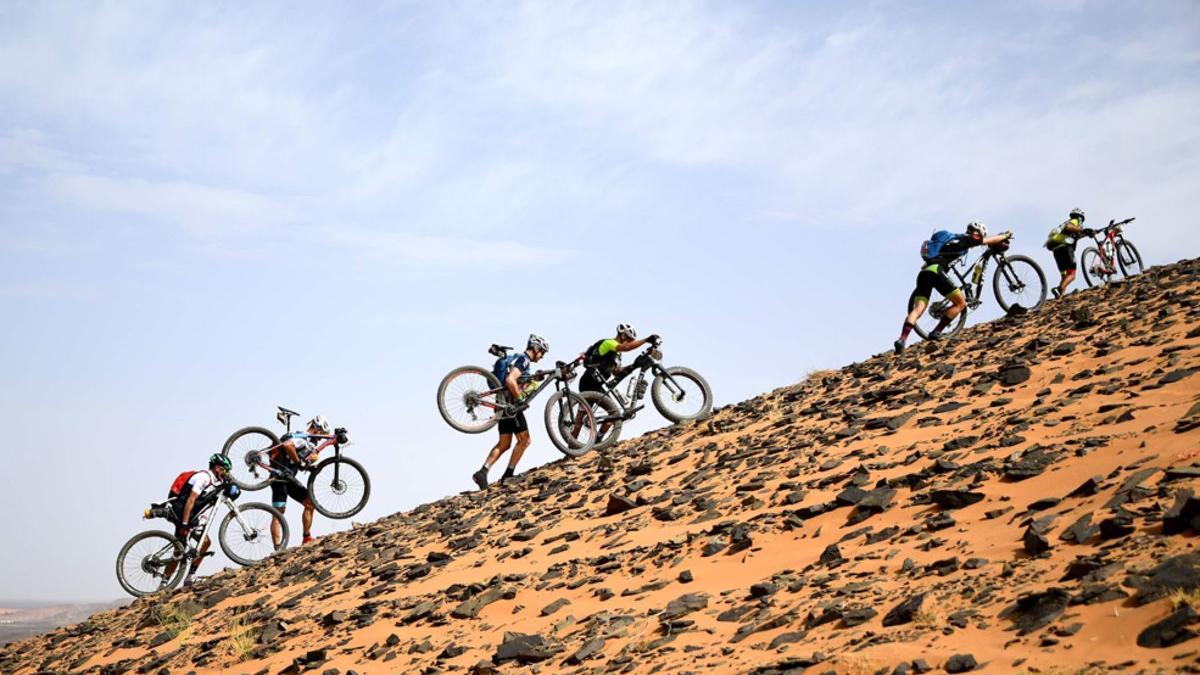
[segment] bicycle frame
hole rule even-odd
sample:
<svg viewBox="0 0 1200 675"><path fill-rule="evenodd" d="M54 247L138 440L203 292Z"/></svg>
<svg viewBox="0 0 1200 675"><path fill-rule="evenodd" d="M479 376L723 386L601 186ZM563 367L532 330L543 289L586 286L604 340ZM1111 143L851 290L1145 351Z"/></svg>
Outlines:
<svg viewBox="0 0 1200 675"><path fill-rule="evenodd" d="M536 371L520 377L517 382L529 382L542 379L541 383L531 392L527 394L524 400L530 402L553 383L556 390L569 389L569 381L574 378L574 368L582 359L577 359L570 362L557 362L555 368ZM511 405L500 402L500 396L509 394L505 384L501 383L499 388L491 389L480 393L478 403L482 407L491 408L497 412L497 419L505 419L515 417L516 413ZM491 401L487 400L488 395L495 395Z"/></svg>
<svg viewBox="0 0 1200 675"><path fill-rule="evenodd" d="M655 377L662 377L673 395L677 396L684 392L661 362L661 352L656 344L637 358L645 359L637 369L637 376L630 381L623 395L619 388L620 383L631 376L632 371L619 377L606 377L603 382L604 393L617 404L621 411L617 417L623 420L633 419L639 411L645 408L645 404L638 405L644 399L648 386L646 382L646 372L653 371ZM596 418L597 424L614 420L612 416L605 416Z"/></svg>
<svg viewBox="0 0 1200 675"><path fill-rule="evenodd" d="M1094 235L1090 237L1096 244L1097 251L1105 267L1103 272L1107 274L1115 274L1117 270L1116 266L1119 244L1123 242L1123 226L1133 221L1135 218L1129 218L1119 222L1112 222L1098 233L1101 237Z"/></svg>

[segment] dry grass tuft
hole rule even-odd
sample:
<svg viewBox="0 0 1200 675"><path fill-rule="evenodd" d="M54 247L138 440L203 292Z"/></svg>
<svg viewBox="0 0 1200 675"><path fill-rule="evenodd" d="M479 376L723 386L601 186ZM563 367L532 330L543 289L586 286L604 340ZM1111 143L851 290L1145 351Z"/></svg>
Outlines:
<svg viewBox="0 0 1200 675"><path fill-rule="evenodd" d="M253 651L257 638L255 628L246 624L246 614L242 614L230 620L228 625L229 635L229 644L232 655L239 661L245 660Z"/></svg>

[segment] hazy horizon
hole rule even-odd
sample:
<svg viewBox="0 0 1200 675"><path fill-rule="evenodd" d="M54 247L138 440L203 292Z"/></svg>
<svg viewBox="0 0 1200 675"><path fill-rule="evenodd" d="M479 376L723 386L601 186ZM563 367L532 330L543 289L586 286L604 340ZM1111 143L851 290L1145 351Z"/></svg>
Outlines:
<svg viewBox="0 0 1200 675"><path fill-rule="evenodd" d="M1084 0L1027 0L1013 3L785 3L628 2L258 3L243 6L139 3L13 3L0 8L0 299L8 329L0 337L0 411L10 428L0 542L0 595L85 603L122 598L112 567L119 547L135 533L164 526L140 517L180 470L198 468L240 426L271 426L277 404L350 428L352 455L372 474L372 500L355 521L365 522L475 486L469 480L496 436L457 434L439 418L433 399L440 377L460 364L490 365L489 343L521 344L531 331L550 339L549 362L572 357L623 321L664 336L666 364L690 366L706 376L722 406L889 349L919 268L919 244L934 229L960 229L973 219L1016 232L1014 251L1035 257L1054 284L1058 273L1042 242L1073 206L1087 210L1089 226L1136 215L1127 233L1150 266L1200 254L1200 233L1191 215L1200 170L1200 4L1181 1L1142 5ZM537 401L523 471L560 457L546 438ZM659 426L663 419L649 408L627 427L629 436ZM316 515L316 535L350 527ZM299 508L288 505L294 543L299 541ZM990 293L977 321L997 315ZM220 555L201 569L210 574L226 563Z"/></svg>

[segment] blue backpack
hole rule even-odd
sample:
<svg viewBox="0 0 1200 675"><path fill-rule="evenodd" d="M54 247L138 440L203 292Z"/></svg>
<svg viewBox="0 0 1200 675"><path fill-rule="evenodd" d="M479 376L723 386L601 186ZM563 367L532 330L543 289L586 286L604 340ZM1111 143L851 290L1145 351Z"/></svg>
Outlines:
<svg viewBox="0 0 1200 675"><path fill-rule="evenodd" d="M924 260L928 262L937 259L945 245L955 238L955 234L945 230L934 231L929 240L924 241L921 247L921 255Z"/></svg>
<svg viewBox="0 0 1200 675"><path fill-rule="evenodd" d="M493 367L493 373L502 385L504 384L507 376L512 365L525 354L519 352L497 359Z"/></svg>

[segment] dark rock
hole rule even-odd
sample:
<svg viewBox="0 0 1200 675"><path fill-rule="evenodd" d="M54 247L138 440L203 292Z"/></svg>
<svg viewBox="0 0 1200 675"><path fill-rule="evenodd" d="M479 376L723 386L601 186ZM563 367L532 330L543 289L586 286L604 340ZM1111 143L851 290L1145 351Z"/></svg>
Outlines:
<svg viewBox="0 0 1200 675"><path fill-rule="evenodd" d="M605 512L605 516L611 516L620 514L636 508L637 504L626 497L613 494L610 494Z"/></svg>
<svg viewBox="0 0 1200 675"><path fill-rule="evenodd" d="M660 619L671 620L676 619L698 610L708 607L708 598L707 594L692 593L682 595L675 599L669 602L665 610L659 615Z"/></svg>
<svg viewBox="0 0 1200 675"><path fill-rule="evenodd" d="M1194 638L1198 634L1189 627L1200 618L1200 614L1185 604L1180 607L1167 617L1145 628L1137 637L1137 644L1142 647L1149 648L1163 648L1172 646Z"/></svg>
<svg viewBox="0 0 1200 675"><path fill-rule="evenodd" d="M1096 534L1098 533L1099 528L1091 523L1091 513L1085 513L1070 526L1063 531L1060 535L1060 539L1067 542L1077 544L1084 544Z"/></svg>
<svg viewBox="0 0 1200 675"><path fill-rule="evenodd" d="M1192 529L1196 529L1200 522L1200 499L1195 498L1191 490L1184 489L1176 492L1175 501L1163 515L1163 534L1177 534Z"/></svg>
<svg viewBox="0 0 1200 675"><path fill-rule="evenodd" d="M874 608L867 607L846 611L842 616L842 621L845 626L851 627L863 624L879 614Z"/></svg>
<svg viewBox="0 0 1200 675"><path fill-rule="evenodd" d="M1030 379L1031 375L1031 371L1028 366L1021 364L1011 364L1003 366L999 369L998 376L999 381L1004 385L1009 386L1016 386Z"/></svg>
<svg viewBox="0 0 1200 675"><path fill-rule="evenodd" d="M1124 513L1120 513L1100 522L1099 526L1101 538L1105 540L1109 540L1131 535L1135 530L1133 523L1132 517Z"/></svg>
<svg viewBox="0 0 1200 675"><path fill-rule="evenodd" d="M924 592L909 597L893 608L883 617L882 624L884 627L888 627L910 623L914 620L916 614L921 608L926 596Z"/></svg>
<svg viewBox="0 0 1200 675"><path fill-rule="evenodd" d="M945 670L949 673L960 673L972 671L977 668L978 664L972 654L954 655L949 658L945 664Z"/></svg>
<svg viewBox="0 0 1200 675"><path fill-rule="evenodd" d="M1018 629L1018 635L1025 635L1047 625L1063 613L1070 601L1070 596L1067 591L1057 588L1052 588L1045 591L1026 595L1019 598L1015 604L1001 613L1001 618L1011 618Z"/></svg>
<svg viewBox="0 0 1200 675"><path fill-rule="evenodd" d="M492 657L492 661L496 664L501 664L511 661L516 661L522 664L529 664L544 661L552 657L554 653L541 635L533 635L517 633L506 633L502 642Z"/></svg>
<svg viewBox="0 0 1200 675"><path fill-rule="evenodd" d="M1023 537L1023 542L1024 550L1034 557L1049 550L1051 546L1047 538L1039 531L1032 526L1026 528Z"/></svg>
<svg viewBox="0 0 1200 675"><path fill-rule="evenodd" d="M577 665L599 652L605 645L605 638L601 637L596 637L587 641L577 650L568 657L565 661L570 665Z"/></svg>
<svg viewBox="0 0 1200 675"><path fill-rule="evenodd" d="M942 508L950 510L963 508L979 502L986 496L982 493L959 489L944 489L942 490L934 490L930 496L933 502Z"/></svg>
<svg viewBox="0 0 1200 675"><path fill-rule="evenodd" d="M1200 553L1188 553L1168 559L1151 570L1148 574L1131 576L1127 584L1138 590L1132 600L1133 606L1140 606L1169 595L1172 591L1179 590L1191 591L1200 588Z"/></svg>

